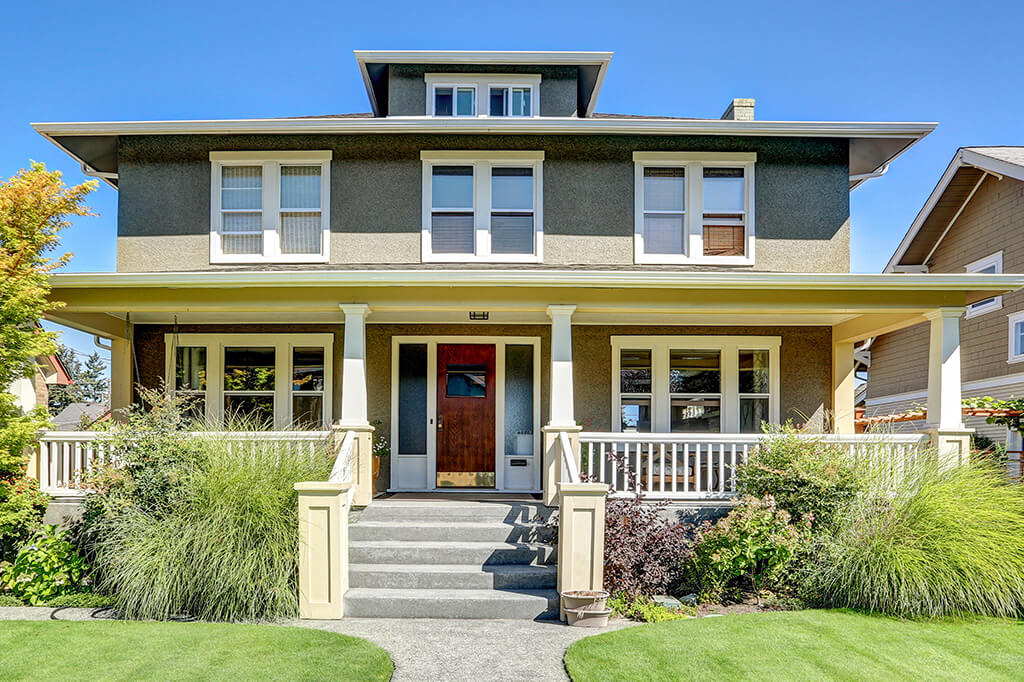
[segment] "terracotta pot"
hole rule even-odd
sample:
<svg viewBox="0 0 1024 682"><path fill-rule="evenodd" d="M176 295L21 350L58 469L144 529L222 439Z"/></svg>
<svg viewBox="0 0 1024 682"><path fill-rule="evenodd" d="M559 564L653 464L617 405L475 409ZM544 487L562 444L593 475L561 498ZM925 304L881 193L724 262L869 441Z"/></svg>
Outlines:
<svg viewBox="0 0 1024 682"><path fill-rule="evenodd" d="M567 611L571 609L578 610L586 610L597 611L604 610L606 605L606 599L610 596L608 592L601 590L571 590L562 592L563 608Z"/></svg>
<svg viewBox="0 0 1024 682"><path fill-rule="evenodd" d="M611 613L611 609L592 610L584 609L565 609L568 625L572 626L601 628L606 627Z"/></svg>
<svg viewBox="0 0 1024 682"><path fill-rule="evenodd" d="M378 478L380 473L381 459L378 457L373 457L372 472L372 477L375 483Z"/></svg>

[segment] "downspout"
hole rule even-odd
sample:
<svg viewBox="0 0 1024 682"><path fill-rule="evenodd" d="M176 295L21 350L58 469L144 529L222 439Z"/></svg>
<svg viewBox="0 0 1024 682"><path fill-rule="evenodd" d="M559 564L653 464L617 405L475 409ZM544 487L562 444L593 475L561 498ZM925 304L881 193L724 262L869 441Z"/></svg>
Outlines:
<svg viewBox="0 0 1024 682"><path fill-rule="evenodd" d="M874 178L880 177L886 174L889 169L890 164L887 162L879 169L873 172L850 175L848 180L851 182L858 182Z"/></svg>
<svg viewBox="0 0 1024 682"><path fill-rule="evenodd" d="M112 349L112 345L104 345L103 342L104 338L98 335L94 335L94 344L97 348L110 352Z"/></svg>
<svg viewBox="0 0 1024 682"><path fill-rule="evenodd" d="M84 161L80 163L82 172L86 176L98 178L109 181L118 179L118 174L115 172L104 172L95 170Z"/></svg>

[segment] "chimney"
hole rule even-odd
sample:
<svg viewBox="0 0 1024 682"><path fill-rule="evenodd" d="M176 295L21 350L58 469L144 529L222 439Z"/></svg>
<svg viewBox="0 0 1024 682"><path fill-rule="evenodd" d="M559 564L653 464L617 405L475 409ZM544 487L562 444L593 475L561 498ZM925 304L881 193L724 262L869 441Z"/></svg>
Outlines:
<svg viewBox="0 0 1024 682"><path fill-rule="evenodd" d="M751 98L737 98L732 100L726 111L722 114L721 119L725 120L754 121L754 115L755 99Z"/></svg>

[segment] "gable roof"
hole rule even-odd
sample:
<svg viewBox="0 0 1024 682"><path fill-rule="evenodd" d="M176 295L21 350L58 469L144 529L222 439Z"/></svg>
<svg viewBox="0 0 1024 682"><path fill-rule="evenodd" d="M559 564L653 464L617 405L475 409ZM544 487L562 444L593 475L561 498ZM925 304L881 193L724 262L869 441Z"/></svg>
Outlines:
<svg viewBox="0 0 1024 682"><path fill-rule="evenodd" d="M1024 146L994 146L990 147L962 147L956 153L885 268L887 272L894 271L897 266L921 265L925 264L939 244L953 226L957 218L987 176L992 175L999 177L1008 176L1024 182Z"/></svg>

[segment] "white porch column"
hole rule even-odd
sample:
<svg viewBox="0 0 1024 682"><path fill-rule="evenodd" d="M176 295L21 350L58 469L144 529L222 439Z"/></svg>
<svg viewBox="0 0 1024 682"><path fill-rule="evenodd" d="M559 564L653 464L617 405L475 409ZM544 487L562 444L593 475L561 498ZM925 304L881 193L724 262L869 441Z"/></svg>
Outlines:
<svg viewBox="0 0 1024 682"><path fill-rule="evenodd" d="M833 339L832 348L833 426L836 434L855 434L855 375L854 342L838 342Z"/></svg>
<svg viewBox="0 0 1024 682"><path fill-rule="evenodd" d="M562 431L568 432L578 461L579 457L579 442L577 434L582 430L576 423L574 411L574 399L571 320L576 305L550 305L547 311L552 320L551 339L551 367L550 416L548 424L543 429L543 503L548 506L557 506L559 498L557 486L561 481L561 452L558 435Z"/></svg>
<svg viewBox="0 0 1024 682"><path fill-rule="evenodd" d="M924 314L930 324L928 383L927 400L927 421L941 461L948 464L966 463L969 452L969 440L971 431L965 428L962 419L962 405L960 347L960 318L965 308L941 308Z"/></svg>
<svg viewBox="0 0 1024 682"><path fill-rule="evenodd" d="M366 304L341 304L340 308L345 313L342 376L341 415L335 431L355 431L356 438L353 448L354 463L353 470L353 506L366 506L372 501L373 493L372 464L372 440L374 428L368 423L365 333L365 319L370 307ZM343 438L343 433L337 433L338 438Z"/></svg>
<svg viewBox="0 0 1024 682"><path fill-rule="evenodd" d="M132 342L130 338L121 338L113 337L111 341L111 355L110 370L111 374L110 391L110 404L113 420L120 421L126 419L128 410L131 406L132 402L133 387Z"/></svg>

